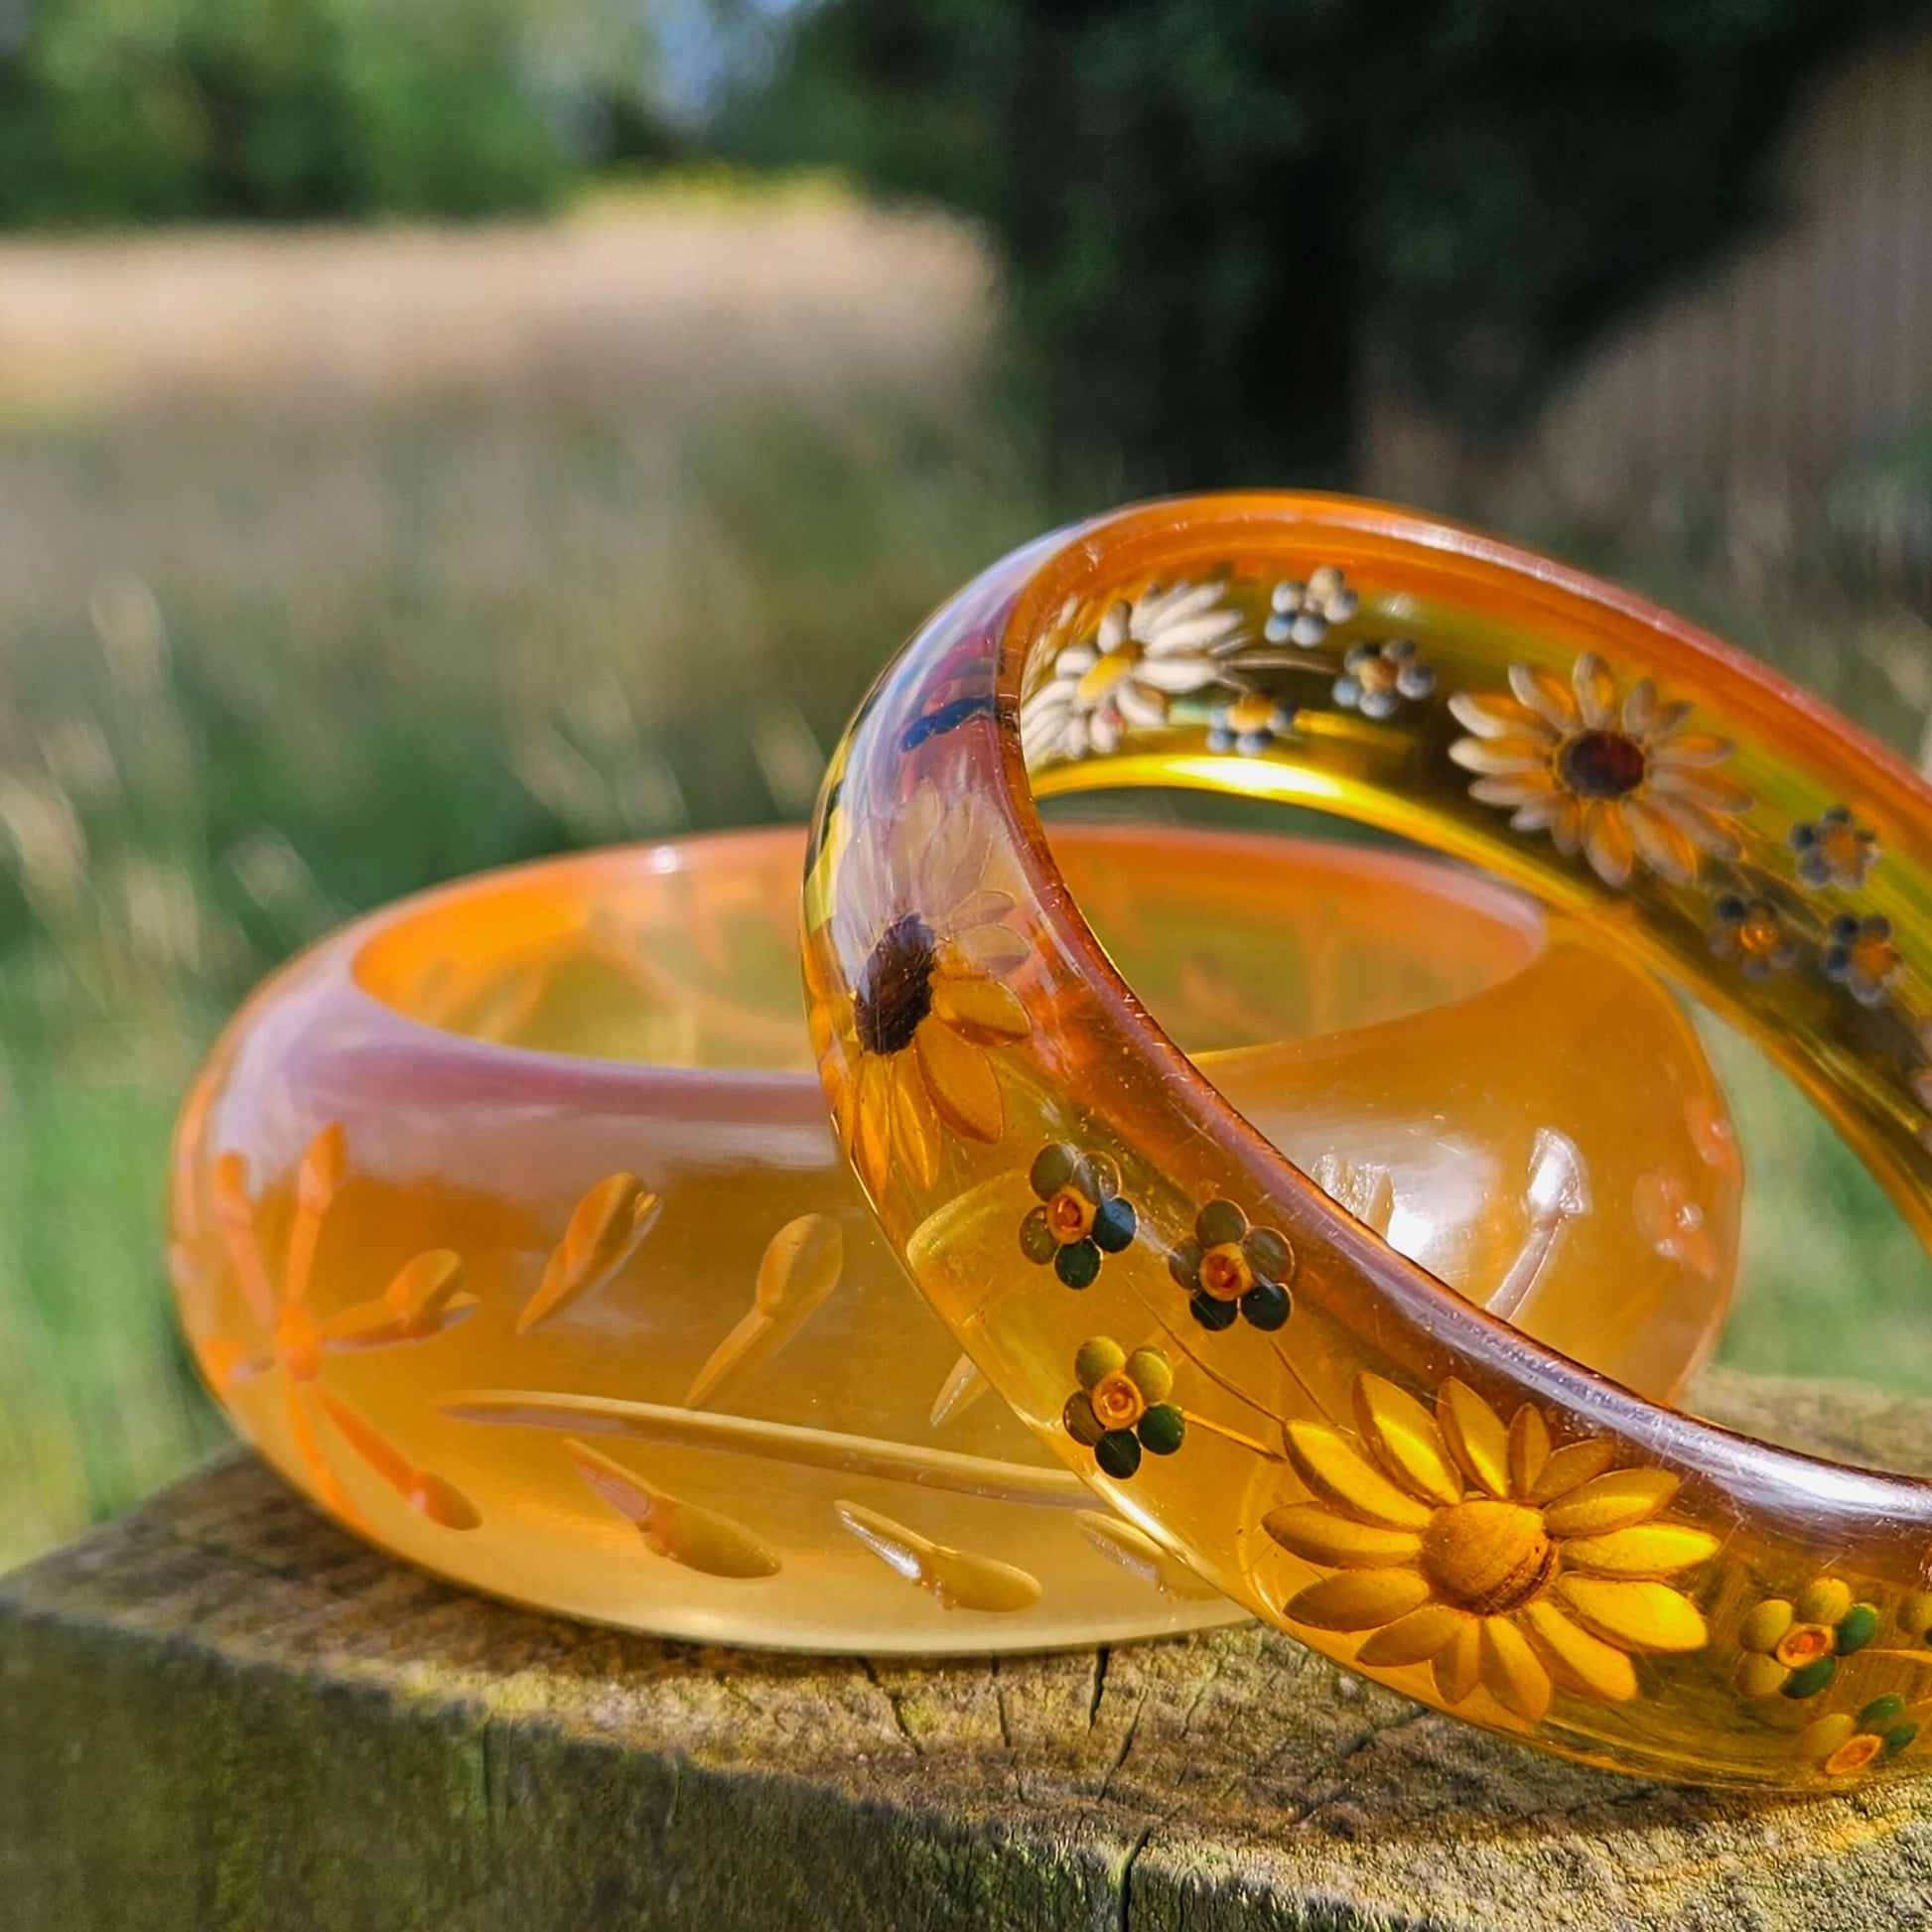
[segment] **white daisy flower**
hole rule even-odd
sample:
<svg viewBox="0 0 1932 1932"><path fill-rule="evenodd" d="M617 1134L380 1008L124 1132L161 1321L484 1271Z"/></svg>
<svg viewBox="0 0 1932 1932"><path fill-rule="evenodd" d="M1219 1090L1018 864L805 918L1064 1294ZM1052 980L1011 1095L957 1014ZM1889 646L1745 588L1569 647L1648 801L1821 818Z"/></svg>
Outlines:
<svg viewBox="0 0 1932 1932"><path fill-rule="evenodd" d="M1053 660L1051 678L1026 702L1022 718L1023 747L1030 762L1113 753L1130 727L1157 727L1167 722L1171 699L1220 683L1222 660L1243 641L1241 614L1223 605L1223 585L1215 582L1198 585L1150 586L1134 601L1119 600L1108 608L1093 635L1064 646Z"/></svg>

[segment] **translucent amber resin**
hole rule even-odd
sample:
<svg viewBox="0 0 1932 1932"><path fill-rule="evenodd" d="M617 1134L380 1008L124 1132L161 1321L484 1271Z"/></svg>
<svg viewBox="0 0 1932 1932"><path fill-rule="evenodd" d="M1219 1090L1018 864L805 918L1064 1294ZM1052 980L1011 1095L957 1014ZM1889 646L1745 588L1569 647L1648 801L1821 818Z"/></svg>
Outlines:
<svg viewBox="0 0 1932 1932"><path fill-rule="evenodd" d="M522 1601L688 1638L823 1648L992 1650L1185 1628L1243 1613L1088 1492L983 1386L876 1232L830 1134L799 1007L795 901L804 835L764 833L603 854L482 879L390 910L331 939L268 986L235 1021L195 1090L181 1128L174 1191L174 1279L202 1369L245 1435L340 1520L429 1568ZM1655 984L1505 893L1440 867L1261 839L1133 829L1062 834L1066 873L1173 1034L1300 1159L1327 1158L1330 1184L1450 1281L1665 1393L1717 1329L1730 1281L1738 1199L1718 1093L1679 1013ZM1004 959L1000 904L984 897L956 957L948 1027L963 1051L998 1035L998 1014L972 1011L974 972ZM1046 1280L1112 1266L1120 1205L1035 1251ZM1613 1207L1635 1189L1656 1198L1650 1221ZM1620 1065L1607 1103L1597 1070Z"/></svg>
<svg viewBox="0 0 1932 1932"><path fill-rule="evenodd" d="M1618 1386L1486 1314L1395 1247L1279 1120L1266 1138L1232 1082L1187 1060L1097 938L1035 811L1036 794L1093 785L1175 784L1307 802L1388 827L1493 869L1593 922L1627 957L1664 968L1758 1037L1830 1112L1921 1230L1932 1224L1932 791L1826 708L1668 615L1546 560L1397 510L1339 499L1249 495L1158 503L1044 539L991 569L930 621L874 690L833 763L806 888L810 1018L842 1144L922 1290L1038 1438L1144 1530L1262 1614L1334 1657L1459 1716L1594 1762L1662 1776L1794 1787L1913 1773L1932 1761L1914 1742L1932 1699L1932 1486L1800 1457L1731 1436ZM1675 1124L1698 1153L1596 1202L1681 1254L1679 1202L1729 1147L1695 1108ZM1082 1286L1036 1261L1087 1221L1111 1236ZM1615 1048L1575 1064L1606 1110L1641 1071L1635 1055ZM949 985L942 947L969 928L990 984ZM1526 1011L1504 1053L1524 1061L1563 1051Z"/></svg>

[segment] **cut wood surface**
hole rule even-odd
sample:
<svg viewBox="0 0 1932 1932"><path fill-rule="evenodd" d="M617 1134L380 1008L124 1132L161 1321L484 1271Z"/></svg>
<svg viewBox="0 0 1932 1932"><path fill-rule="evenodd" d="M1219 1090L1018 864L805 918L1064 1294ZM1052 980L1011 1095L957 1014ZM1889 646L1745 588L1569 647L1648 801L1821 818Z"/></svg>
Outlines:
<svg viewBox="0 0 1932 1932"><path fill-rule="evenodd" d="M411 1928L520 1932L528 1928L927 1927L1359 1928L1847 1928L1932 1926L1932 1780L1820 1799L1764 1800L1646 1784L1562 1763L1414 1706L1254 1625L1187 1639L1035 1658L919 1663L793 1657L686 1647L564 1623L474 1596L382 1558L330 1525L254 1460L236 1455L0 1585L0 1923L10 1928ZM1836 1388L1719 1376L1704 1385L1701 1407L1795 1443L1903 1468L1932 1464L1932 1407Z"/></svg>

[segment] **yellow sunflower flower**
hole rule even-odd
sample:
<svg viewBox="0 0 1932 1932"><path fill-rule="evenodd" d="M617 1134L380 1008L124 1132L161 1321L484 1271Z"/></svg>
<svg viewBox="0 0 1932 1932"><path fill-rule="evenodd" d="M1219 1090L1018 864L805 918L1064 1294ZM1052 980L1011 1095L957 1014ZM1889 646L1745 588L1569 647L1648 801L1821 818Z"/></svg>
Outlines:
<svg viewBox="0 0 1932 1932"><path fill-rule="evenodd" d="M1566 858L1582 851L1604 884L1620 889L1640 863L1667 880L1687 884L1697 879L1702 853L1734 860L1740 848L1732 821L1753 802L1746 787L1712 768L1732 754L1728 741L1684 729L1690 706L1662 703L1647 677L1620 698L1617 681L1599 658L1588 652L1577 658L1569 687L1548 671L1522 662L1509 666L1511 696L1458 692L1448 701L1454 717L1472 734L1449 747L1451 759L1477 775L1470 797L1511 811L1515 830L1546 831Z"/></svg>
<svg viewBox="0 0 1932 1932"><path fill-rule="evenodd" d="M1453 1707L1481 1687L1503 1708L1534 1724L1547 1713L1554 1686L1602 1701L1628 1701L1638 1694L1632 1653L1696 1651L1709 1640L1704 1617L1666 1579L1707 1560L1718 1539L1692 1526L1657 1520L1678 1489L1678 1478L1660 1470L1613 1467L1617 1449L1603 1440L1553 1447L1542 1414L1526 1404L1507 1428L1489 1404L1458 1380L1445 1382L1434 1411L1383 1378L1364 1374L1354 1388L1360 1448L1326 1425L1292 1422L1284 1431L1290 1461L1315 1499L1275 1509L1263 1521L1268 1535L1289 1552L1333 1573L1298 1591L1284 1607L1290 1620L1315 1630L1368 1634L1354 1661L1381 1670L1430 1663L1443 1702Z"/></svg>
<svg viewBox="0 0 1932 1932"><path fill-rule="evenodd" d="M1031 953L1025 938L1003 922L1015 903L1012 895L988 884L989 847L967 805L945 805L928 780L888 826L874 820L858 828L843 860L831 937L850 990L838 1002L822 1055L830 1080L838 1137L871 1186L880 1187L897 1162L923 1186L936 1179L942 1128L986 1144L999 1141L1004 1128L1004 1103L989 1049L1025 1038L1033 1029L1026 1011L1005 980Z"/></svg>

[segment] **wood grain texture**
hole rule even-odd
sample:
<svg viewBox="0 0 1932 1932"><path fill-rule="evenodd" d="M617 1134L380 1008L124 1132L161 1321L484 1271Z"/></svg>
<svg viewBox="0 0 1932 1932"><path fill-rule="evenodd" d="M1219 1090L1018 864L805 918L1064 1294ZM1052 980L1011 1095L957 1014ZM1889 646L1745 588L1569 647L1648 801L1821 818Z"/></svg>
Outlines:
<svg viewBox="0 0 1932 1932"><path fill-rule="evenodd" d="M41 1932L93 1928L430 1928L451 1932L577 1928L1173 1928L1461 1929L1804 1927L1807 1932L1932 1926L1932 1781L1820 1800L1764 1802L1636 1783L1543 1757L1411 1705L1255 1626L1109 1651L933 1664L792 1657L684 1647L571 1625L467 1594L361 1548L249 1458L232 1457L0 1585L0 1924ZM1910 1468L1932 1463L1932 1408L1829 1388L1713 1379L1702 1406L1750 1426L1774 1414L1782 1438Z"/></svg>

